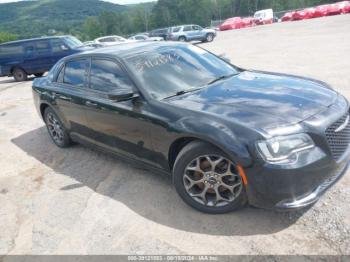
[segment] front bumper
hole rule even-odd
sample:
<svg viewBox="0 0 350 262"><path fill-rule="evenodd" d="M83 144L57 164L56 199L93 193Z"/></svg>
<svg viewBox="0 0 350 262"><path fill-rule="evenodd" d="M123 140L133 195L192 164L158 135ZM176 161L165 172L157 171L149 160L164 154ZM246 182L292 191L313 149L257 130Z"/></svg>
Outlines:
<svg viewBox="0 0 350 262"><path fill-rule="evenodd" d="M278 209L299 209L310 205L314 203L333 185L345 174L348 169L350 163L346 163L344 168L337 174L327 179L313 191L310 193L300 197L283 200L278 203L274 206Z"/></svg>

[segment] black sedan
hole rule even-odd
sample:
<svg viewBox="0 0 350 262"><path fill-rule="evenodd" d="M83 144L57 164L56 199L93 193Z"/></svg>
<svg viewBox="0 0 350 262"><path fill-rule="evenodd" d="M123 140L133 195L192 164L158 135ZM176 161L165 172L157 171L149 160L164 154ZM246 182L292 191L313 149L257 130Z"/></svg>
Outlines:
<svg viewBox="0 0 350 262"><path fill-rule="evenodd" d="M106 151L149 168L171 174L178 193L187 204L201 211L211 213L223 213L237 209L248 203L259 207L282 209L297 209L312 204L347 171L350 152L349 145L350 139L349 104L345 98L320 81L294 76L241 69L201 48L183 43L165 43L140 42L99 49L67 57L58 62L46 77L35 79L33 86L34 100L39 113L43 118L53 142L60 147L67 147L74 141Z"/></svg>

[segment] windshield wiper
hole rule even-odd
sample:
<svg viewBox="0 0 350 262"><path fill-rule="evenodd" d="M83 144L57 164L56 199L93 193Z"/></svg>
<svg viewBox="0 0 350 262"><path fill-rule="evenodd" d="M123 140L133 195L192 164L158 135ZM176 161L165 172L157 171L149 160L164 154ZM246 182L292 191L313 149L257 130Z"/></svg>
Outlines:
<svg viewBox="0 0 350 262"><path fill-rule="evenodd" d="M184 90L179 91L175 93L175 94L165 98L165 99L170 98L177 96L181 96L181 95L196 91L201 89L204 87L198 87L200 88L195 88Z"/></svg>
<svg viewBox="0 0 350 262"><path fill-rule="evenodd" d="M228 75L223 75L216 78L212 80L208 83L206 84L209 85L210 85L216 82L229 78L238 74L236 73Z"/></svg>

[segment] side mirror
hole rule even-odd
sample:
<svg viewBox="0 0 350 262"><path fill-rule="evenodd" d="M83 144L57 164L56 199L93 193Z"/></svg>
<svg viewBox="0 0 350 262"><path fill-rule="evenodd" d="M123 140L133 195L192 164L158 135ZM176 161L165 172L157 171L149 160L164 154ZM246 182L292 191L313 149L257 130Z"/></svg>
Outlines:
<svg viewBox="0 0 350 262"><path fill-rule="evenodd" d="M70 50L69 49L66 45L62 44L61 46L61 50L64 51Z"/></svg>
<svg viewBox="0 0 350 262"><path fill-rule="evenodd" d="M138 96L133 90L129 89L117 89L108 93L108 95L107 95L110 100L119 102L122 101L128 100L134 98Z"/></svg>
<svg viewBox="0 0 350 262"><path fill-rule="evenodd" d="M229 57L225 54L220 54L219 57L223 60L229 63L231 63L231 61Z"/></svg>

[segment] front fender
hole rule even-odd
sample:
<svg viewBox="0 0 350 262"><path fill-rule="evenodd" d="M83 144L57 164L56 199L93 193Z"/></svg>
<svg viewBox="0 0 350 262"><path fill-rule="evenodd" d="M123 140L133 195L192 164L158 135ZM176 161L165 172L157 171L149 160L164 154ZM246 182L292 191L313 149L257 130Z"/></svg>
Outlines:
<svg viewBox="0 0 350 262"><path fill-rule="evenodd" d="M236 133L230 128L225 125L225 124L204 118L185 117L180 119L171 126L176 131L181 133L183 137L190 137L197 138L201 140L206 141L218 147L230 157L232 161L243 166L250 166L252 163L252 159L250 153L249 155L248 147L245 142L240 140Z"/></svg>

